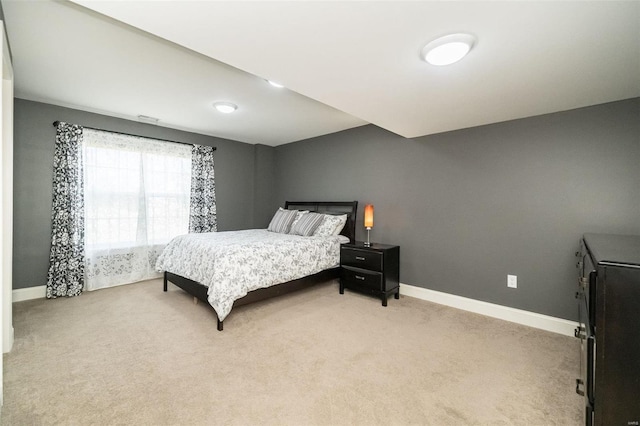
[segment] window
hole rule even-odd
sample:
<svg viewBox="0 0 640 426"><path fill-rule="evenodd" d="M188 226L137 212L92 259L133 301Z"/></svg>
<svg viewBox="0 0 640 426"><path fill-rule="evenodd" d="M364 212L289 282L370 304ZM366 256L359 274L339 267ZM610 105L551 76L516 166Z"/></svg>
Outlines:
<svg viewBox="0 0 640 426"><path fill-rule="evenodd" d="M191 173L191 146L84 128L84 169L86 283L89 290L143 280L160 276L154 271L155 262L163 247L174 237L188 232Z"/></svg>

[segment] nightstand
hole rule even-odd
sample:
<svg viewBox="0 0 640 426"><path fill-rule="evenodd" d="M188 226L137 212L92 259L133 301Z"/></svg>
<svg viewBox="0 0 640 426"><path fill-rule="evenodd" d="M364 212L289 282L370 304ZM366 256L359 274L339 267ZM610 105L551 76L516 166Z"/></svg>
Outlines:
<svg viewBox="0 0 640 426"><path fill-rule="evenodd" d="M393 293L396 299L399 299L399 246L374 243L367 247L363 242L357 241L353 243L341 244L340 261L341 270L340 275L340 294L344 294L344 289L347 288L371 294L381 298L383 306L387 306L387 297Z"/></svg>

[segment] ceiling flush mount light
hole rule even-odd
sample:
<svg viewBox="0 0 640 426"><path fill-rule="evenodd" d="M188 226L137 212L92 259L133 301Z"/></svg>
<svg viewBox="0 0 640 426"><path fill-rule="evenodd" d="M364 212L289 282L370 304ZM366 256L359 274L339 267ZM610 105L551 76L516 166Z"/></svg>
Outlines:
<svg viewBox="0 0 640 426"><path fill-rule="evenodd" d="M268 83L273 86L277 88L283 88L284 86L280 84L270 80L267 80Z"/></svg>
<svg viewBox="0 0 640 426"><path fill-rule="evenodd" d="M421 56L427 62L433 65L442 66L452 64L460 60L467 55L476 42L475 37L469 34L459 33L441 37L430 42L422 49Z"/></svg>
<svg viewBox="0 0 640 426"><path fill-rule="evenodd" d="M233 112L237 110L238 106L232 103L226 102L217 102L213 104L214 106L219 112L228 114Z"/></svg>

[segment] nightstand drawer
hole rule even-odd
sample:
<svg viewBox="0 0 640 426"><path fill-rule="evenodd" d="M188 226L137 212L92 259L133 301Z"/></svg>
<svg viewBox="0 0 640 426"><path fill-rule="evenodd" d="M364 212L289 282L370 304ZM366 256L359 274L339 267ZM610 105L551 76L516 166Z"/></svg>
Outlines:
<svg viewBox="0 0 640 426"><path fill-rule="evenodd" d="M341 270L341 279L347 286L352 285L358 287L366 288L377 291L382 291L382 273L375 272L364 270L357 268L345 267L343 266Z"/></svg>
<svg viewBox="0 0 640 426"><path fill-rule="evenodd" d="M358 268L367 269L372 271L383 272L383 254L369 250L363 250L347 247L341 247L341 266L352 266Z"/></svg>

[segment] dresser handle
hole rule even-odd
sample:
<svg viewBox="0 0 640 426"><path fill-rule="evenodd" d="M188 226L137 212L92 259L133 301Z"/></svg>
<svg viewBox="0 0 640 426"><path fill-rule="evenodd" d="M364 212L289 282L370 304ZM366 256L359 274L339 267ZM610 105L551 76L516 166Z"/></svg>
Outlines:
<svg viewBox="0 0 640 426"><path fill-rule="evenodd" d="M361 257L357 256L354 258L357 260L364 261L365 259L365 257Z"/></svg>
<svg viewBox="0 0 640 426"><path fill-rule="evenodd" d="M361 276L355 275L355 278L361 280L365 280L365 277Z"/></svg>

